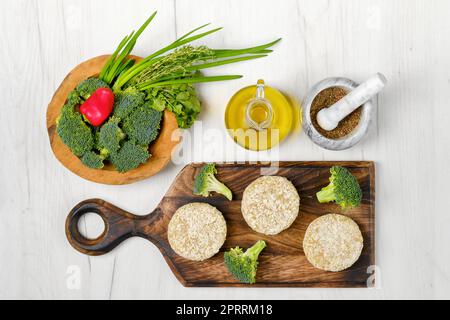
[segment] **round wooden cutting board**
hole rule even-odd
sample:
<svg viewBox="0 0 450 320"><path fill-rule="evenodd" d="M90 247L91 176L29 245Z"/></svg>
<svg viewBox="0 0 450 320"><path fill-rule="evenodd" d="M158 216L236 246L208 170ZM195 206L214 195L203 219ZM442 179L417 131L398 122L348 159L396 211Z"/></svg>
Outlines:
<svg viewBox="0 0 450 320"><path fill-rule="evenodd" d="M159 136L150 146L149 150L152 156L146 163L133 170L123 173L116 171L112 165L108 164L102 169L92 169L85 166L80 161L61 140L56 131L56 121L69 93L82 81L92 76L98 75L101 69L109 57L109 55L103 55L86 61L80 64L71 71L65 78L55 93L48 107L46 118L48 134L52 150L57 159L68 169L77 175L83 178L94 182L113 185L128 184L147 178L154 175L163 169L170 161L172 151L180 141L180 136L175 116L170 112L166 110L164 113ZM141 58L134 56L130 57L136 60L140 60Z"/></svg>

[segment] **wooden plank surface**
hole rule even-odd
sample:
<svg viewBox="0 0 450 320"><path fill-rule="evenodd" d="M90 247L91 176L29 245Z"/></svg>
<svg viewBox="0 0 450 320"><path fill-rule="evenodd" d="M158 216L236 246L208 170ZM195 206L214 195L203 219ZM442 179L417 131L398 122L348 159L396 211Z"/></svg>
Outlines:
<svg viewBox="0 0 450 320"><path fill-rule="evenodd" d="M220 164L216 166L218 172L217 177L233 191L233 198L231 202L219 194L214 194L207 198L193 195L193 181L202 164L192 164L183 168L156 209L146 217L135 216L99 199L83 201L74 208L69 215L66 224L66 231L69 241L77 250L90 255L105 254L130 237L139 236L148 239L158 247L178 280L186 287L344 287L352 288L368 286L368 275L367 270L375 264L375 165L371 162L280 162L275 164ZM269 167L274 170L273 175L285 177L293 183L300 195L300 206L299 215L290 228L274 236L267 236L253 231L246 223L241 212L241 202L244 190L252 182L260 177ZM364 246L361 256L355 264L346 270L339 272L327 272L314 268L307 260L303 250L303 239L307 228L312 221L321 216L330 213L343 214L353 219L359 225L364 241ZM211 204L222 212L227 223L227 238L219 253L209 259L200 262L187 260L177 255L170 247L167 236L168 225L175 211L182 206L193 202L203 202ZM320 204L314 195L329 183L330 169L333 165L345 166L357 178L362 190L362 203L360 207L344 212L335 204ZM238 246L248 248L259 240L264 240L268 245L260 256L256 284L251 285L241 284L229 274L223 262L223 253L231 248ZM98 212L107 223L105 233L97 239L88 241L79 236L78 221L83 214L90 211ZM369 285L374 285L373 280Z"/></svg>
<svg viewBox="0 0 450 320"><path fill-rule="evenodd" d="M0 298L120 299L206 298L211 299L287 299L450 298L449 206L450 155L448 127L450 120L450 60L447 55L450 50L450 0L285 0L276 2L272 0L133 0L133 6L124 6L122 0L1 0L0 5L0 86L2 95L0 132L2 137L0 176ZM95 197L119 204L128 211L143 214L155 208L178 172L189 162L255 160L373 160L377 162L376 239L379 289L273 289L203 288L199 290L182 287L167 266L159 251L145 240L131 238L111 254L99 257L86 257L71 248L65 238L64 225L67 212L81 200ZM104 186L82 180L64 168L54 157L48 142L45 115L48 102L67 73L81 61L112 51L119 39L136 27L155 9L159 11L153 26L144 34L134 53L142 56L168 43L191 28L210 22L225 29L201 43L217 47L236 47L257 44L281 36L283 40L269 58L213 70L209 73L243 74L244 78L235 81L197 86L203 101L201 125L210 134L183 140L184 158L172 163L159 175L130 186ZM211 135L224 130L223 115L227 101L236 90L263 77L267 83L301 100L312 85L328 76L344 76L360 81L378 70L387 76L389 84L376 101L378 113L372 124L371 133L357 146L344 152L333 152L319 149L301 132L294 132L275 153L245 153L233 146L227 135L215 135L218 142L212 144ZM91 237L99 227L94 219L87 219L85 231Z"/></svg>

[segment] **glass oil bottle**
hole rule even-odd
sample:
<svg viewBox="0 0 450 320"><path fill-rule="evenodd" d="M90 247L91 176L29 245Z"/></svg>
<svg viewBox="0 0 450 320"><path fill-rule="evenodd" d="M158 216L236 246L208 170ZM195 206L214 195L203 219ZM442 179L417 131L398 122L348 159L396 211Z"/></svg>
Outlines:
<svg viewBox="0 0 450 320"><path fill-rule="evenodd" d="M230 100L226 109L225 116L225 124L228 131L236 143L247 149L256 151L267 150L278 144L285 139L292 129L294 122L294 109L286 97L281 92L274 88L265 85L264 80L258 80L256 85L246 87L238 91Z"/></svg>

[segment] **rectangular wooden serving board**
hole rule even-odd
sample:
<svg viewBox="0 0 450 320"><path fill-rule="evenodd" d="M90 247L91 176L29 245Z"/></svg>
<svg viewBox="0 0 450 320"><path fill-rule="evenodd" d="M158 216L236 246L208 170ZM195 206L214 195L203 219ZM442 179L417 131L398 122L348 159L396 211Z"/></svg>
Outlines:
<svg viewBox="0 0 450 320"><path fill-rule="evenodd" d="M148 239L159 248L176 277L184 286L195 287L345 287L351 288L373 286L375 282L370 266L375 266L375 166L373 162L350 162L280 162L268 164L259 163L227 164L216 164L218 178L232 190L234 198L231 202L221 195L214 194L207 198L193 195L193 181L202 164L189 164L181 171L154 212L134 223L131 232L121 238L137 235ZM266 173L271 166L270 174L286 177L293 183L300 195L300 210L297 218L290 228L274 236L267 236L253 231L246 223L241 213L241 202L244 190L253 181ZM355 264L348 269L340 272L328 272L314 268L308 261L303 251L302 244L306 229L311 222L321 216L330 213L345 214L353 219L360 227L364 240L364 245L361 256ZM227 238L219 253L207 260L201 262L189 261L179 256L171 249L167 239L167 226L174 212L180 207L190 202L206 202L216 207L222 212L227 223ZM362 203L360 207L344 212L335 203L323 204L318 203L315 194L329 183L330 168L335 165L345 166L357 178L363 191ZM223 262L223 253L231 247L239 246L245 248L249 247L261 239L267 242L267 246L260 255L256 283L252 285L241 284L230 275ZM77 249L88 254L100 254L105 252L92 252L79 248ZM121 210L115 207L107 210ZM129 213L123 212L128 218Z"/></svg>

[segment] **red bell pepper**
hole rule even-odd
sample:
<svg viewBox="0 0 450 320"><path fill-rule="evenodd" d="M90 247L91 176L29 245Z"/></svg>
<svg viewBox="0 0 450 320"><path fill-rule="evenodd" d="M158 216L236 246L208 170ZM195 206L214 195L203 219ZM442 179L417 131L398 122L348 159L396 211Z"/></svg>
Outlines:
<svg viewBox="0 0 450 320"><path fill-rule="evenodd" d="M114 98L114 94L111 89L107 88L99 88L91 94L91 95L80 107L80 113L84 115L91 125L96 126L100 126L109 116L113 112Z"/></svg>

